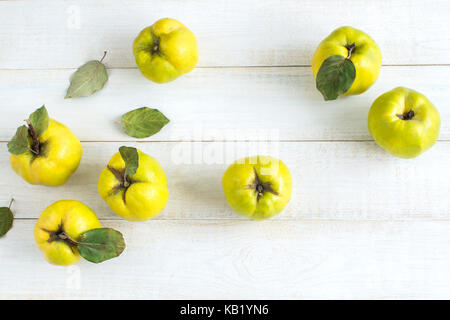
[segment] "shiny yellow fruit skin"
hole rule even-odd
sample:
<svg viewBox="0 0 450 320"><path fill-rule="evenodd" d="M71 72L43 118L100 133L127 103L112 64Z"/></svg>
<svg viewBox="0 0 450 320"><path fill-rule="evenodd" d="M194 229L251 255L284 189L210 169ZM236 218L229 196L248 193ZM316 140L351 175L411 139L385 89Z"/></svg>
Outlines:
<svg viewBox="0 0 450 320"><path fill-rule="evenodd" d="M292 177L286 165L281 161L272 157L266 156L255 156L238 160L229 166L225 172L222 179L222 183L226 199L231 208L242 216L255 220L263 220L271 218L278 214L285 208L291 197L292 191ZM254 188L248 187L254 182L255 176L255 170L261 182L266 183L270 182L273 189L278 195L268 192L264 193L258 201L257 194Z"/></svg>
<svg viewBox="0 0 450 320"><path fill-rule="evenodd" d="M76 263L80 258L78 250L75 246L71 246L64 241L60 240L49 242L50 233L44 230L57 231L61 228L70 238L76 241L83 232L101 227L100 223L94 212L87 206L80 201L72 200L62 200L54 203L45 209L40 216L35 226L34 235L37 246L44 254L47 261L52 264L66 266Z"/></svg>
<svg viewBox="0 0 450 320"><path fill-rule="evenodd" d="M323 62L328 58L335 55L348 56L348 51L346 46L355 43L355 48L352 53L350 59L354 64L356 71L356 76L352 85L348 91L342 95L344 96L360 94L364 92L377 80L380 70L382 57L380 49L372 38L365 33L352 27L345 26L335 30L326 38L320 43L314 54L312 62L312 67L314 78L316 78L318 72Z"/></svg>
<svg viewBox="0 0 450 320"><path fill-rule="evenodd" d="M142 30L134 41L133 47L133 51L137 65L144 76L153 81L159 83L169 82L194 69L198 61L198 51L196 38L190 30L180 22L174 19L166 18L157 21L153 25Z"/></svg>
<svg viewBox="0 0 450 320"><path fill-rule="evenodd" d="M423 95L413 90L402 87L398 87L379 96L373 103L369 112L368 119L368 127L370 133L378 145L393 155L402 158L414 158L433 146L439 135L440 125L440 116L437 110L431 102ZM414 117L410 120L402 120L396 115L408 112L413 109Z"/></svg>
<svg viewBox="0 0 450 320"><path fill-rule="evenodd" d="M144 221L153 218L161 212L167 203L169 195L167 185L166 175L157 160L139 150L139 165L136 173L129 178L138 182L133 183L126 189L122 188L118 189L116 187L122 184L111 171L108 167L123 172L125 169L125 164L120 153L116 153L109 162L107 167L100 174L98 185L98 190L101 196L109 205L114 212L124 219L131 221ZM124 199L124 191L125 193L125 202Z"/></svg>
<svg viewBox="0 0 450 320"><path fill-rule="evenodd" d="M31 184L35 185L58 186L64 184L77 169L81 160L82 152L82 147L80 142L76 136L64 125L52 119L51 119L48 128L40 138L41 150L41 155L35 156L31 151L18 155L10 154L10 162L12 169L26 181Z"/></svg>

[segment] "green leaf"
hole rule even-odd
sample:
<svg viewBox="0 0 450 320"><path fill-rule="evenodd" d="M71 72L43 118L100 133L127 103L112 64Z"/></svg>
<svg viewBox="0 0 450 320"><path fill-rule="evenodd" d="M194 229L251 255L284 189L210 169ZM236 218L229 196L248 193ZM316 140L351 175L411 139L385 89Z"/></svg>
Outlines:
<svg viewBox="0 0 450 320"><path fill-rule="evenodd" d="M14 218L12 211L7 207L1 207L0 210L0 237L4 236L12 227Z"/></svg>
<svg viewBox="0 0 450 320"><path fill-rule="evenodd" d="M125 248L125 242L122 234L114 229L106 228L99 228L90 230L82 234L77 241L78 245L77 245L80 255L90 262L99 263L119 256Z"/></svg>
<svg viewBox="0 0 450 320"><path fill-rule="evenodd" d="M328 58L323 62L317 74L316 81L316 87L322 94L325 100L335 100L339 95L348 91L355 80L356 74L355 66L351 60L339 55L335 55Z"/></svg>
<svg viewBox="0 0 450 320"><path fill-rule="evenodd" d="M19 155L24 153L28 151L30 148L30 143L28 137L29 135L27 126L23 125L17 129L16 133L9 143L7 144L8 150L11 154Z"/></svg>
<svg viewBox="0 0 450 320"><path fill-rule="evenodd" d="M103 88L108 79L108 76L106 68L102 62L104 56L101 61L93 60L88 62L79 68L71 77L70 81L70 85L67 91L65 98L73 98L80 97L89 96Z"/></svg>
<svg viewBox="0 0 450 320"><path fill-rule="evenodd" d="M123 146L119 148L119 151L125 163L125 173L127 176L134 175L136 172L138 168L139 164L139 156L136 148Z"/></svg>
<svg viewBox="0 0 450 320"><path fill-rule="evenodd" d="M122 116L122 125L125 132L130 136L137 138L146 138L159 132L170 120L163 115L158 109L153 109L146 107L142 107L127 113Z"/></svg>
<svg viewBox="0 0 450 320"><path fill-rule="evenodd" d="M47 110L44 105L31 114L29 119L38 138L39 137L47 130L47 129L49 125L49 118Z"/></svg>

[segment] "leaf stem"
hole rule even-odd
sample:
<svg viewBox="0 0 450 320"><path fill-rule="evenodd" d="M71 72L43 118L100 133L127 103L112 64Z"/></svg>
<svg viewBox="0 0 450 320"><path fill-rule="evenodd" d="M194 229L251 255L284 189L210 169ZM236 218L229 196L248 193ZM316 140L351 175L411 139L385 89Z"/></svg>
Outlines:
<svg viewBox="0 0 450 320"><path fill-rule="evenodd" d="M100 61L100 62L104 62L103 61L107 54L107 51L104 51L104 54Z"/></svg>
<svg viewBox="0 0 450 320"><path fill-rule="evenodd" d="M14 198L11 198L10 203L8 207L8 209L11 209L11 207L14 201L15 201Z"/></svg>

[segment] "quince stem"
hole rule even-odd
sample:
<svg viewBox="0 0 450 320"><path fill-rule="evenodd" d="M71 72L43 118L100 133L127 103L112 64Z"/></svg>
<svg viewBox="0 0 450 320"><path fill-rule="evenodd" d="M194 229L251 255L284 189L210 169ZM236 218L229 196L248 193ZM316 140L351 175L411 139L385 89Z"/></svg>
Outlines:
<svg viewBox="0 0 450 320"><path fill-rule="evenodd" d="M31 120L25 120L26 124L28 125L29 131L30 134L33 140L33 144L30 150L30 151L36 155L39 155L40 151L40 143L35 131L30 121Z"/></svg>
<svg viewBox="0 0 450 320"><path fill-rule="evenodd" d="M57 231L53 231L42 228L42 230L48 233L49 233L49 239L46 241L51 242L61 240L65 242L71 246L78 246L79 243L70 237L64 230L62 226L59 226L58 230Z"/></svg>
<svg viewBox="0 0 450 320"><path fill-rule="evenodd" d="M353 43L349 45L346 45L346 47L348 51L348 55L346 59L350 59L351 57L351 55L356 46L355 43Z"/></svg>
<svg viewBox="0 0 450 320"><path fill-rule="evenodd" d="M151 33L153 41L152 48L151 47L150 52L153 54L157 54L159 53L160 45L160 38L156 36L153 32L152 30Z"/></svg>
<svg viewBox="0 0 450 320"><path fill-rule="evenodd" d="M8 207L8 209L11 209L11 207L14 201L15 201L14 198L11 198L10 203Z"/></svg>
<svg viewBox="0 0 450 320"><path fill-rule="evenodd" d="M406 112L403 114L397 114L397 117L402 120L409 120L413 119L413 118L415 114L413 110L409 110L411 111Z"/></svg>
<svg viewBox="0 0 450 320"><path fill-rule="evenodd" d="M69 243L69 244L73 246L77 246L78 244L78 242L74 240L70 237L63 231L63 232L57 235L60 239L65 241Z"/></svg>
<svg viewBox="0 0 450 320"><path fill-rule="evenodd" d="M270 182L263 183L260 179L257 173L256 168L254 168L255 178L253 182L253 184L249 185L248 188L253 189L254 189L257 195L257 202L264 194L264 192L269 192L273 194L278 196L279 194L274 190L273 189Z"/></svg>
<svg viewBox="0 0 450 320"><path fill-rule="evenodd" d="M123 197L124 203L126 200L126 193L128 189L134 182L139 182L136 180L127 179L126 171L118 170L108 165L107 167L120 183L120 184L113 188L116 190L123 189L124 189Z"/></svg>

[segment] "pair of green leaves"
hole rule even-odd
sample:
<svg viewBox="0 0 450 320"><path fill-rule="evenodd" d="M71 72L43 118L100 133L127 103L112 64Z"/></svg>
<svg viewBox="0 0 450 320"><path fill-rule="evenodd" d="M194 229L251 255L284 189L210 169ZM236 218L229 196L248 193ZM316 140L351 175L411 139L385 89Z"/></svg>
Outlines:
<svg viewBox="0 0 450 320"><path fill-rule="evenodd" d="M22 154L28 151L34 151L35 145L38 141L39 138L48 128L50 120L47 110L44 105L30 115L29 120L27 120L28 127L24 125L18 128L15 135L8 144L8 151L13 154L17 155Z"/></svg>
<svg viewBox="0 0 450 320"><path fill-rule="evenodd" d="M124 114L122 117L121 123L124 130L128 135L137 138L146 138L159 132L165 125L169 123L169 119L157 109L153 109L146 107L142 107Z"/></svg>
<svg viewBox="0 0 450 320"><path fill-rule="evenodd" d="M76 72L71 76L70 85L67 91L65 98L72 98L89 96L102 89L108 80L108 75L105 65L102 63L106 55L106 51L101 61L95 60L90 61L78 68ZM144 107L129 112L122 116L122 125L125 132L129 135L136 138L146 138L159 132L169 121L159 110L146 107Z"/></svg>
<svg viewBox="0 0 450 320"><path fill-rule="evenodd" d="M65 98L72 98L89 96L103 88L108 79L107 71L105 66L102 62L106 55L106 50L103 57L100 61L96 60L90 61L78 68L76 72L71 76L70 81L70 85L67 91Z"/></svg>
<svg viewBox="0 0 450 320"><path fill-rule="evenodd" d="M82 234L76 242L80 255L87 260L94 263L99 263L119 256L125 250L125 241L123 236L120 232L110 228L99 228L90 230Z"/></svg>
<svg viewBox="0 0 450 320"><path fill-rule="evenodd" d="M355 43L351 45L347 46L348 52L348 56L346 57L339 55L332 56L326 59L322 64L316 76L316 87L322 94L325 100L335 100L339 95L348 91L354 82L356 75L356 70L354 65L350 58L351 54L355 47Z"/></svg>

